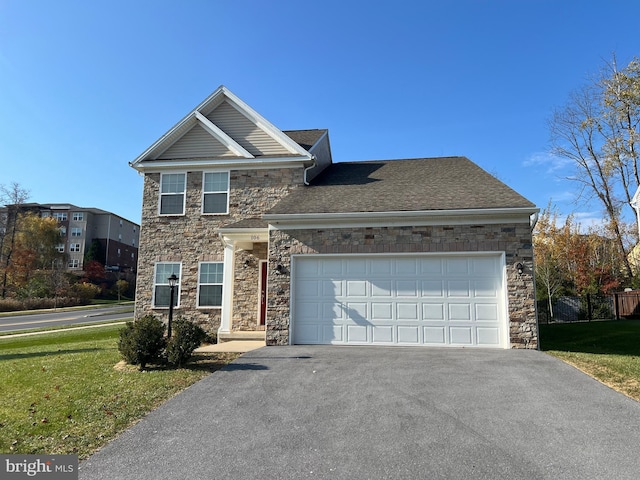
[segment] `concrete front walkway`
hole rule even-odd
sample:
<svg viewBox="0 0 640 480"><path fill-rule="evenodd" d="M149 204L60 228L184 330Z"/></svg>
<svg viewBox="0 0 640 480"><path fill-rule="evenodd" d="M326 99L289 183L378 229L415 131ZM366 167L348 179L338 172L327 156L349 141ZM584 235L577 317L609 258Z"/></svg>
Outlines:
<svg viewBox="0 0 640 480"><path fill-rule="evenodd" d="M217 353L226 352L245 353L265 346L265 341L235 340L216 344L206 345L198 348L193 352L197 353Z"/></svg>
<svg viewBox="0 0 640 480"><path fill-rule="evenodd" d="M369 347L293 346L257 348L176 396L80 465L80 480L279 479L329 478L334 479L599 479L637 479L640 468L640 405L556 359L539 351Z"/></svg>

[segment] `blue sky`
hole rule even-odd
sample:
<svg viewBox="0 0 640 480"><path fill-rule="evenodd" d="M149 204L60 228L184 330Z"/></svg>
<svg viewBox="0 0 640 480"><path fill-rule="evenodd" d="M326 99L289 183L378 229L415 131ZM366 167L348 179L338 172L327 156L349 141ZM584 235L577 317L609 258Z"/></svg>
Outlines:
<svg viewBox="0 0 640 480"><path fill-rule="evenodd" d="M0 185L17 182L30 191L30 202L64 202L105 209L139 223L141 214L142 180L128 164L222 83L280 129L329 128L334 161L370 160L459 155L467 156L542 208L552 199L563 213L575 212L584 223L600 216L599 208L571 202L577 186L561 178L571 172L549 155L547 121L554 109L564 104L570 92L588 81L615 52L621 66L640 53L636 21L640 16L640 2L630 0L548 1L511 0L417 1L187 0L179 1L149 0L0 0Z"/></svg>

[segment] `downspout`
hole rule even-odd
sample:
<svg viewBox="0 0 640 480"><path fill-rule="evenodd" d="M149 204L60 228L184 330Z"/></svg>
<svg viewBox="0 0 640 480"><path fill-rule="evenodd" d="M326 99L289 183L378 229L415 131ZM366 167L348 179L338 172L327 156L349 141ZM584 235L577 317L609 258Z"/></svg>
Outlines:
<svg viewBox="0 0 640 480"><path fill-rule="evenodd" d="M313 161L312 165L304 169L303 178L304 184L308 186L310 185L307 179L307 171L317 166L316 158L315 155L312 155L311 157L312 163Z"/></svg>

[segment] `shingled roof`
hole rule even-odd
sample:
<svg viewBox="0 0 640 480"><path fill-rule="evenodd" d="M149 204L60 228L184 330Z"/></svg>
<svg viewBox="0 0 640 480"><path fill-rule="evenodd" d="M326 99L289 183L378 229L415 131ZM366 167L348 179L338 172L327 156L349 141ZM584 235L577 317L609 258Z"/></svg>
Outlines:
<svg viewBox="0 0 640 480"><path fill-rule="evenodd" d="M303 148L307 151L313 147L323 134L328 131L325 129L309 129L307 130L291 130L283 131L283 133L297 143Z"/></svg>
<svg viewBox="0 0 640 480"><path fill-rule="evenodd" d="M346 162L332 164L309 186L298 188L267 213L275 215L336 213L414 211L516 208L535 208L535 205L493 176L465 157L443 157L397 160Z"/></svg>

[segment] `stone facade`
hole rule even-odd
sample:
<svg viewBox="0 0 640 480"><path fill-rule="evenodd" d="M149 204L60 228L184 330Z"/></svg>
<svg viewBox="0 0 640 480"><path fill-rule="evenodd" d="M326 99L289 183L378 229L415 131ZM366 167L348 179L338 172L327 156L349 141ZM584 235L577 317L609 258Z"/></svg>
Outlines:
<svg viewBox="0 0 640 480"><path fill-rule="evenodd" d="M224 258L224 246L218 234L218 229L248 218L259 217L293 189L303 184L303 168L230 170L229 215L201 215L203 171L187 171L187 184L184 215L160 216L158 210L160 179L160 173L147 173L144 178L142 218L135 314L135 318L150 314L166 320L168 316L168 308L153 308L154 267L157 262L180 262L182 266L179 293L179 306L173 311L176 318L182 316L197 323L210 332L216 332L221 322L221 308L197 308L198 270L200 262L222 262ZM257 324L258 306L258 261L266 258L266 244L255 244L253 251L236 251L235 291L237 300L234 305L233 330L254 330Z"/></svg>
<svg viewBox="0 0 640 480"><path fill-rule="evenodd" d="M274 230L270 231L267 327L267 345L285 345L289 343L290 295L290 270L292 254L357 254L430 252L435 253L458 252L504 252L507 268L507 283L510 345L514 348L537 348L538 338L535 304L535 291L533 273L533 252L531 231L528 223L508 224L424 226L314 229L300 230ZM514 266L519 261L525 266L521 276ZM280 274L275 274L278 263L284 267Z"/></svg>

